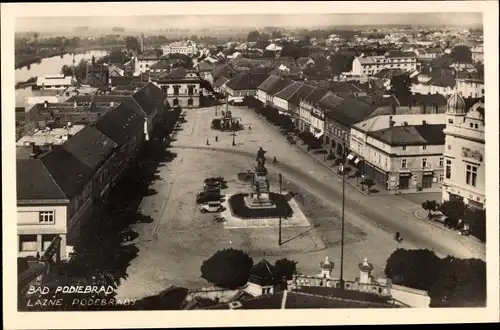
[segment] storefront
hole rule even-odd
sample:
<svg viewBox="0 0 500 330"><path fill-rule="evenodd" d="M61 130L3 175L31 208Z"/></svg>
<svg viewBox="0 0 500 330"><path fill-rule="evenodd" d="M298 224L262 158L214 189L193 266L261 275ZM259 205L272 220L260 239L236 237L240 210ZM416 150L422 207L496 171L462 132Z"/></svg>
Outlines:
<svg viewBox="0 0 500 330"><path fill-rule="evenodd" d="M410 189L410 182L412 174L409 172L400 172L399 175L399 181L398 185L400 190Z"/></svg>
<svg viewBox="0 0 500 330"><path fill-rule="evenodd" d="M431 188L434 181L434 172L432 171L426 171L422 173L422 187L423 189L427 188Z"/></svg>
<svg viewBox="0 0 500 330"><path fill-rule="evenodd" d="M381 184L385 187L387 186L388 178L388 173L381 169L367 162L363 162L362 164L363 174L364 174L366 178L370 178L375 182ZM353 164L355 164L356 160L354 160ZM357 164L361 164L360 160Z"/></svg>

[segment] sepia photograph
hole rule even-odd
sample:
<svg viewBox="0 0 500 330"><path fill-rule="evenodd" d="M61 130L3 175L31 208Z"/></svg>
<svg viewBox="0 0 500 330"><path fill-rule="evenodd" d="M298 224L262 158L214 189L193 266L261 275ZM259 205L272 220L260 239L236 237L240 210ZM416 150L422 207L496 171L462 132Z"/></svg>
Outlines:
<svg viewBox="0 0 500 330"><path fill-rule="evenodd" d="M89 327L203 326L492 322L499 319L498 120L498 3L493 1L326 2L209 2L2 4L2 116L4 303L8 328ZM219 310L239 310L228 316ZM270 315L266 310L285 310Z"/></svg>

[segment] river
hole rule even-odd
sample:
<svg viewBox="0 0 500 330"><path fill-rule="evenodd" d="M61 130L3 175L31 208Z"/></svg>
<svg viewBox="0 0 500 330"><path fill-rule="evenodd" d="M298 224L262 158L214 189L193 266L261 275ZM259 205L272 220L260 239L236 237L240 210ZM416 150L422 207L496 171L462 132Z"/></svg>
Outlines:
<svg viewBox="0 0 500 330"><path fill-rule="evenodd" d="M15 70L15 82L22 82L27 80L32 77L35 77L60 74L61 69L63 65L71 65L74 57L70 54L65 54L62 58L58 56L42 59L40 63L35 63L31 64L29 69L25 67ZM81 59L90 60L94 55L96 59L107 55L107 51L98 50L94 51L90 51L85 53L74 54L75 64L79 63ZM26 96L32 96L33 94L30 86L29 88L19 89L16 90L16 106L23 106Z"/></svg>

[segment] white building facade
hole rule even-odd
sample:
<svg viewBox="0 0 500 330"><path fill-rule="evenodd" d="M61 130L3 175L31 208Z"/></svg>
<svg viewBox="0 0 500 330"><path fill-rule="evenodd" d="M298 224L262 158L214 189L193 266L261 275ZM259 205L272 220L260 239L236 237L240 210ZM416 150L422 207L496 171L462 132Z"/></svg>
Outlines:
<svg viewBox="0 0 500 330"><path fill-rule="evenodd" d="M484 209L486 201L485 194L485 176L486 172L485 165L485 135L484 104L480 102L475 104L468 112L465 108L465 103L458 93L452 96L448 102L447 119L447 123L445 131L446 139L444 152L445 164L445 175L442 193L442 200L446 201L455 199L459 199L463 200L465 204L479 209Z"/></svg>

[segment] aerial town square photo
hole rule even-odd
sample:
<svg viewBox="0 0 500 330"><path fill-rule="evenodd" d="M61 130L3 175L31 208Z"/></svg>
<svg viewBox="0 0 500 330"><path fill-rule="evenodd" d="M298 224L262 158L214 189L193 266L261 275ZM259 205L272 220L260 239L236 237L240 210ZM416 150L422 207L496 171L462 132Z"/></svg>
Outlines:
<svg viewBox="0 0 500 330"><path fill-rule="evenodd" d="M57 311L104 311L430 308L487 306L486 235L491 223L499 220L485 215L495 196L486 195L487 152L485 122L497 109L487 109L485 98L496 91L485 87L485 62L483 12L471 12L423 13L336 13L333 8L322 14L281 14L113 16L18 17L14 19L16 200L17 248L17 311L22 312Z"/></svg>

